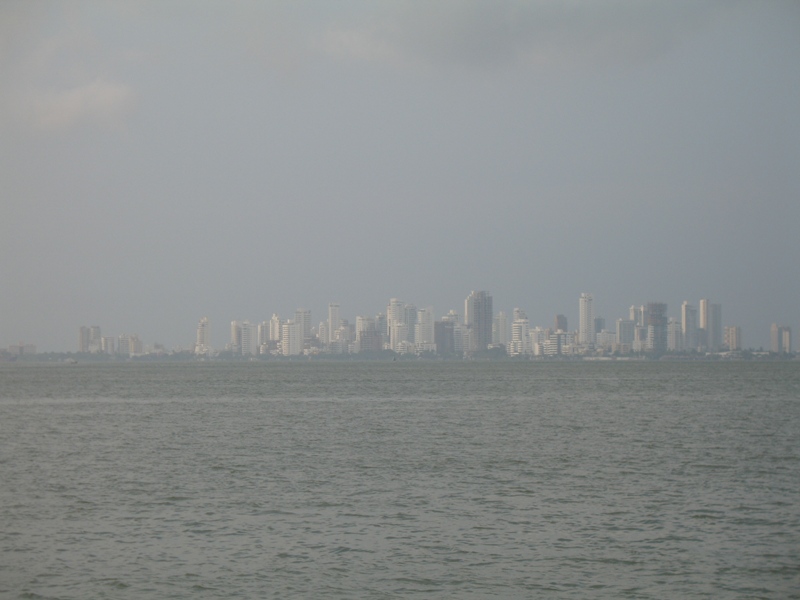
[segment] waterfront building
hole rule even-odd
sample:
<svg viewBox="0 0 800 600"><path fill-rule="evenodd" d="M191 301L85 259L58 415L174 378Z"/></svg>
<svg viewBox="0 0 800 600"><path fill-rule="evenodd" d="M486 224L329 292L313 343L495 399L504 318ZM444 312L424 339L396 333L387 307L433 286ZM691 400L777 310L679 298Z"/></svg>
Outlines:
<svg viewBox="0 0 800 600"><path fill-rule="evenodd" d="M284 356L293 356L302 354L304 345L304 340L303 329L303 325L292 320L288 320L282 324L281 351Z"/></svg>
<svg viewBox="0 0 800 600"><path fill-rule="evenodd" d="M465 300L464 325L472 331L471 345L467 347L469 351L482 351L487 349L492 341L492 330L493 318L492 295L487 291L472 291Z"/></svg>
<svg viewBox="0 0 800 600"><path fill-rule="evenodd" d="M334 333L340 328L340 305L337 303L330 303L328 309L327 337L323 337L320 333L320 341L326 343L331 343L334 339Z"/></svg>
<svg viewBox="0 0 800 600"><path fill-rule="evenodd" d="M435 333L435 322L433 308L428 307L417 311L414 342L417 353L426 352L436 352Z"/></svg>
<svg viewBox="0 0 800 600"><path fill-rule="evenodd" d="M697 350L699 345L698 340L697 309L690 305L688 301L684 301L681 306L681 323L684 349L689 350Z"/></svg>
<svg viewBox="0 0 800 600"><path fill-rule="evenodd" d="M454 328L457 322L444 319L434 322L434 342L439 354L447 356L455 353Z"/></svg>
<svg viewBox="0 0 800 600"><path fill-rule="evenodd" d="M664 353L667 349L667 305L664 303L652 302L647 304L646 308L647 342L645 348L647 351L659 354Z"/></svg>
<svg viewBox="0 0 800 600"><path fill-rule="evenodd" d="M257 330L255 325L246 320L240 324L240 352L243 356L250 355L255 355L257 352Z"/></svg>
<svg viewBox="0 0 800 600"><path fill-rule="evenodd" d="M532 354L530 338L530 333L529 320L526 318L518 318L513 321L511 328L511 341L507 349L508 356L520 356Z"/></svg>
<svg viewBox="0 0 800 600"><path fill-rule="evenodd" d="M586 293L581 293L579 300L579 317L578 344L582 346L593 347L595 343L595 331L593 298L592 294Z"/></svg>
<svg viewBox="0 0 800 600"><path fill-rule="evenodd" d="M609 352L613 350L617 342L617 336L615 332L604 329L596 333L595 347Z"/></svg>
<svg viewBox="0 0 800 600"><path fill-rule="evenodd" d="M501 344L504 346L508 346L508 324L506 314L501 310L495 317L493 322L492 337L492 344L497 345Z"/></svg>
<svg viewBox="0 0 800 600"><path fill-rule="evenodd" d="M595 334L599 333L606 330L606 319L603 317L594 317L594 328Z"/></svg>
<svg viewBox="0 0 800 600"><path fill-rule="evenodd" d="M416 306L410 303L406 303L403 307L403 322L408 326L408 336L407 341L413 345L416 341L416 327L418 316L418 310Z"/></svg>
<svg viewBox="0 0 800 600"><path fill-rule="evenodd" d="M646 311L645 306L638 306L632 305L629 310L629 319L635 323L635 327L646 327Z"/></svg>
<svg viewBox="0 0 800 600"><path fill-rule="evenodd" d="M356 341L355 352L363 353L366 352L379 352L382 348L382 336L378 326L378 319L365 316L356 316Z"/></svg>
<svg viewBox="0 0 800 600"><path fill-rule="evenodd" d="M270 320L269 339L270 342L280 342L282 335L282 323L279 316L274 312Z"/></svg>
<svg viewBox="0 0 800 600"><path fill-rule="evenodd" d="M564 332L568 331L568 322L566 316L562 314L556 314L554 320L554 325L555 331L564 331Z"/></svg>
<svg viewBox="0 0 800 600"><path fill-rule="evenodd" d="M722 315L721 304L710 303L709 299L701 299L699 302L699 323L698 332L700 339L699 341L701 346L710 351L716 351L721 348L723 335L722 326Z"/></svg>
<svg viewBox="0 0 800 600"><path fill-rule="evenodd" d="M103 336L101 339L101 351L106 354L111 355L115 354L115 338L112 336Z"/></svg>
<svg viewBox="0 0 800 600"><path fill-rule="evenodd" d="M259 348L269 344L270 325L269 321L262 321L257 327L257 344Z"/></svg>
<svg viewBox="0 0 800 600"><path fill-rule="evenodd" d="M199 320L196 332L195 351L195 355L207 355L211 352L210 333L210 322L208 317L204 317Z"/></svg>
<svg viewBox="0 0 800 600"><path fill-rule="evenodd" d="M297 308L295 312L295 317L294 322L300 329L303 342L303 347L309 346L311 339L311 311L304 308Z"/></svg>
<svg viewBox="0 0 800 600"><path fill-rule="evenodd" d="M674 319L669 319L667 325L667 350L673 352L681 351L684 349L682 327L682 322Z"/></svg>
<svg viewBox="0 0 800 600"><path fill-rule="evenodd" d="M742 349L741 328L738 326L726 326L724 334L724 346L730 351L738 351Z"/></svg>
<svg viewBox="0 0 800 600"><path fill-rule="evenodd" d="M616 343L619 344L632 345L635 337L635 330L636 326L634 321L629 319L618 319L616 323Z"/></svg>
<svg viewBox="0 0 800 600"><path fill-rule="evenodd" d="M78 352L81 353L88 353L89 349L89 328L86 326L81 326L79 329Z"/></svg>
<svg viewBox="0 0 800 600"><path fill-rule="evenodd" d="M791 335L791 328L788 326L780 326L775 323L773 323L771 327L771 351L774 353L787 354L792 352Z"/></svg>

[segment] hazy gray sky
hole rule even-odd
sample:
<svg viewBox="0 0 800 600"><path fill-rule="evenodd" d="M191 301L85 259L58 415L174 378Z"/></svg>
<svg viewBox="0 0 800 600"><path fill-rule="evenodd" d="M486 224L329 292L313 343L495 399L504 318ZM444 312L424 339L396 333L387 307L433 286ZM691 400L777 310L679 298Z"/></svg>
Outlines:
<svg viewBox="0 0 800 600"><path fill-rule="evenodd" d="M46 350L76 350L78 326L100 324L104 334L138 333L145 343L190 346L199 317L210 317L214 346L225 344L231 319L262 321L276 312L287 319L299 305L312 309L312 323L325 319L328 302L340 302L344 319L382 311L391 296L435 309L437 316L462 305L471 289L489 289L497 310L525 309L534 324L551 325L554 313L565 313L576 326L579 293L593 292L598 313L613 322L632 304L663 300L677 318L681 301L708 298L723 305L723 325L742 325L745 346L767 345L773 320L800 331L800 2L503 1L291 2L3 2L0 6L0 347L23 340Z"/></svg>

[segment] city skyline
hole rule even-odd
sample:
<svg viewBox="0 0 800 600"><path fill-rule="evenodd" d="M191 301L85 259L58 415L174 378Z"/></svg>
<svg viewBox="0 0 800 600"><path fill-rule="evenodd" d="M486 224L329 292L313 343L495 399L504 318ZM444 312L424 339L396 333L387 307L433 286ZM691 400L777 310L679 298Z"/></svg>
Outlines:
<svg viewBox="0 0 800 600"><path fill-rule="evenodd" d="M615 318L598 315L594 310L594 294L583 292L578 297L578 326L569 330L567 317L560 313L554 316L554 325L547 325L547 319L533 322L524 308L516 307L510 313L504 310L492 311L493 299L491 291L473 291L465 299L463 313L454 308L437 314L431 306L421 307L397 298L389 299L384 312L357 315L352 319L342 316L340 303L328 303L327 317L314 326L314 316L308 308L296 308L288 319L273 312L269 319L231 320L228 337L212 335L211 318L204 316L197 321L193 343L172 345L154 341L149 345L136 334L103 335L101 326L79 326L77 352L104 354L140 354L155 347L161 352L188 351L206 357L222 351L246 355L268 354L270 343L273 354L293 355L307 352L312 345L316 352L342 354L391 350L399 354L429 352L442 353L440 324L455 323L469 330L469 337L454 343L457 353L469 354L499 345L511 356L542 354L544 346L536 350L535 343L545 343L545 336L553 332L569 334L556 342L570 345L573 353L593 352L679 352L689 350L716 352L724 350L756 350L761 347L743 344L742 326L722 322L722 305L701 297L694 306L690 301L682 301L677 315L670 315L666 303L650 302L629 307L626 314ZM792 353L793 346L791 325L773 323L770 328L770 344L765 349L773 352ZM23 341L7 346L22 352ZM28 344L29 353L35 352L36 344Z"/></svg>
<svg viewBox="0 0 800 600"><path fill-rule="evenodd" d="M213 340L225 335L230 321L292 315L298 306L311 310L315 323L327 319L329 303L339 303L342 319L375 313L391 297L440 311L463 310L464 296L476 286L492 291L494 312L524 308L532 322L550 326L556 314L565 314L572 329L580 328L576 297L590 290L595 314L610 320L632 303L666 302L671 318L688 298L701 319L699 298L724 305L723 323L711 327L718 344L727 325L740 325L745 345L770 348L772 322L798 329L800 288L796 225L800 220L800 70L800 4L789 2L597 2L580 5L545 1L387 2L210 3L205 11L170 2L53 2L0 3L0 284L0 344L32 343L42 352L76 348L76 327L98 324L115 336L127 332L168 347L191 344L196 320L208 315Z"/></svg>

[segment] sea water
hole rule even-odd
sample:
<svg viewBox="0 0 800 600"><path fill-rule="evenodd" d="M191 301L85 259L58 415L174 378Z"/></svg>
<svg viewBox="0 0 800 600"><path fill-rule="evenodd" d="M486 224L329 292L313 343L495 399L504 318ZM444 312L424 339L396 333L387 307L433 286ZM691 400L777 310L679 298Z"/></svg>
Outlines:
<svg viewBox="0 0 800 600"><path fill-rule="evenodd" d="M544 362L270 362L250 363L7 365L0 367L0 597L7 598L563 598L800 598L800 363Z"/></svg>

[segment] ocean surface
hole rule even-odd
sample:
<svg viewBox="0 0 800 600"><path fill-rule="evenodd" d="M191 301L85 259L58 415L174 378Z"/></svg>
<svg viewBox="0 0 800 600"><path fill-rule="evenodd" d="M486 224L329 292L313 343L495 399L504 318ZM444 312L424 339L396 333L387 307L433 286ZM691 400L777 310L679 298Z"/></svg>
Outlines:
<svg viewBox="0 0 800 600"><path fill-rule="evenodd" d="M800 362L753 363L575 362L377 362L0 365L0 597L80 599L259 598L391 599L396 598L800 598Z"/></svg>

